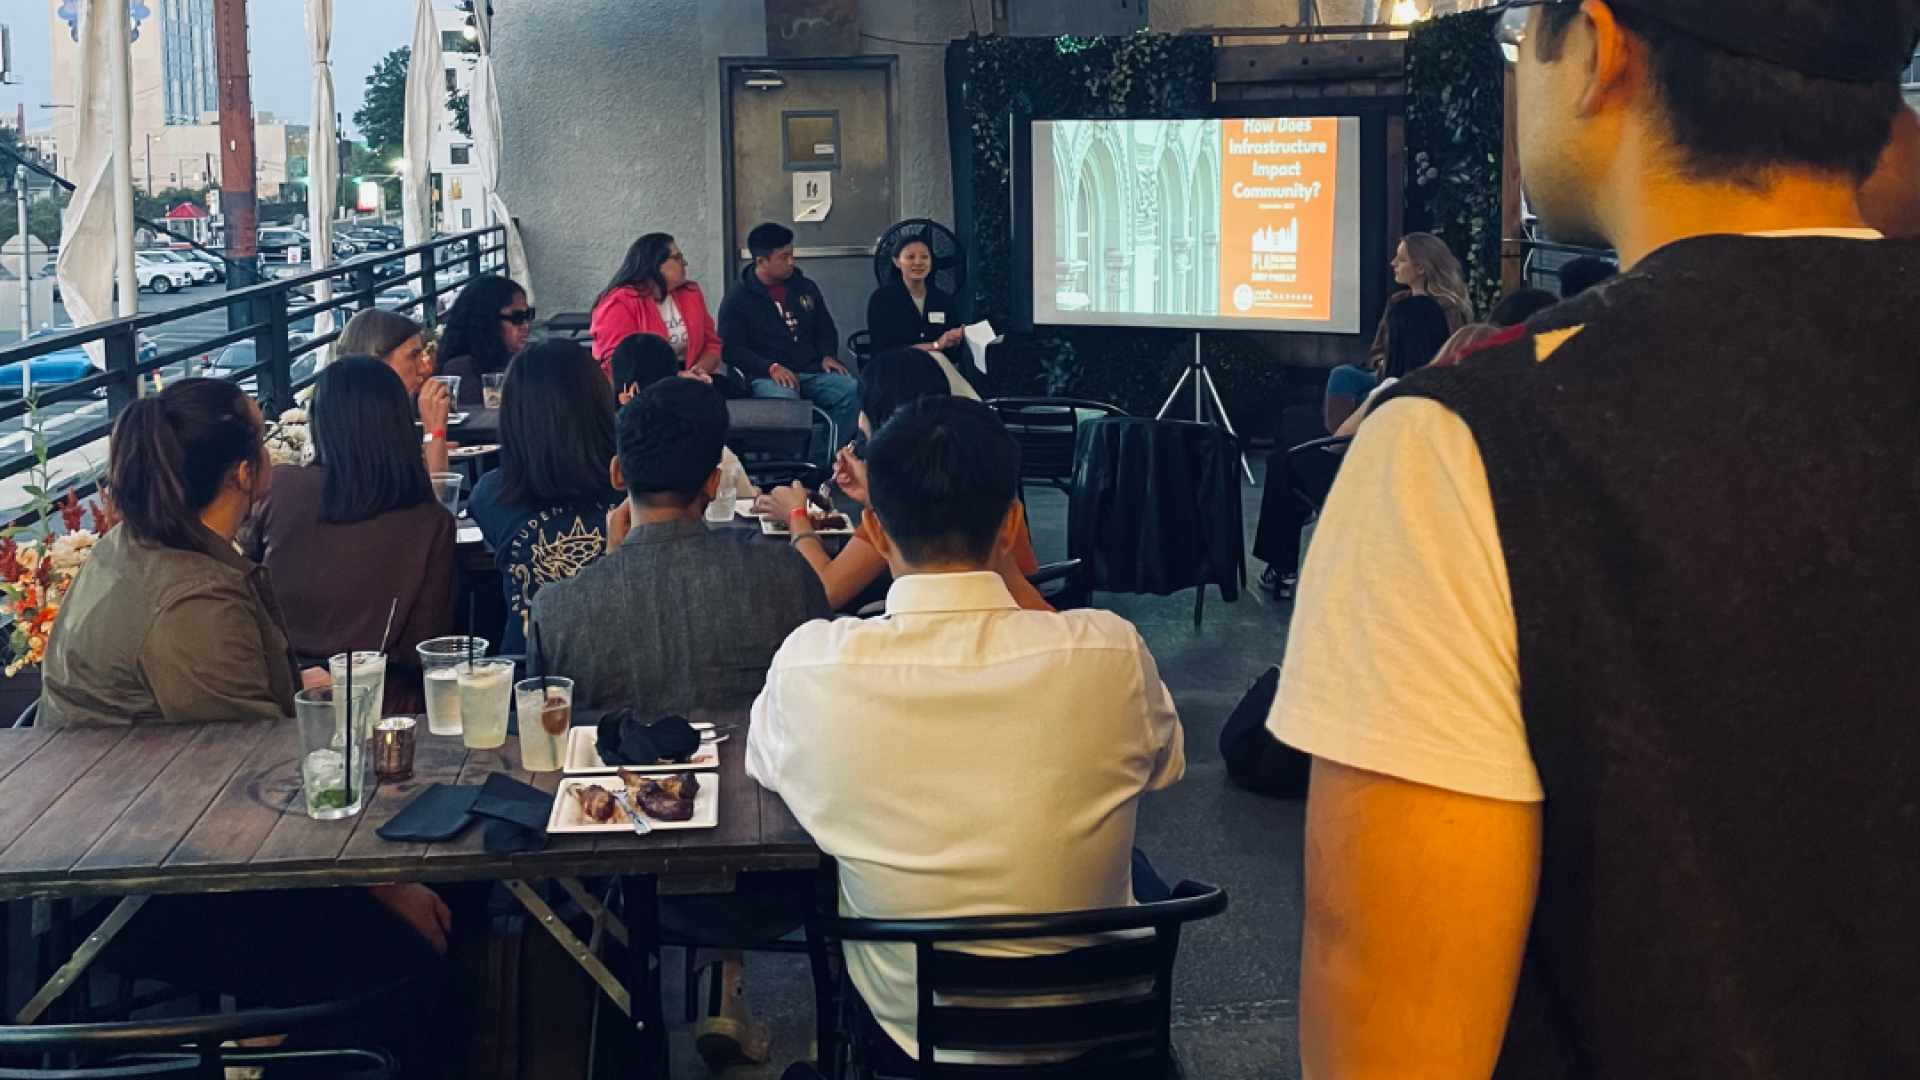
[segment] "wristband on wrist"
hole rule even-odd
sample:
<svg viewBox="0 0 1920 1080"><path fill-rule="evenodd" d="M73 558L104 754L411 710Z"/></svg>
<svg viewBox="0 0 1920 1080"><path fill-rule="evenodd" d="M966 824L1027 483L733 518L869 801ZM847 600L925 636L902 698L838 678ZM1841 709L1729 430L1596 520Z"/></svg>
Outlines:
<svg viewBox="0 0 1920 1080"><path fill-rule="evenodd" d="M445 429L436 429L425 433L423 437L423 444L427 444L436 441L445 441L447 433Z"/></svg>
<svg viewBox="0 0 1920 1080"><path fill-rule="evenodd" d="M790 511L788 515L789 519L800 516L805 516L809 515L808 509L804 507L800 507Z"/></svg>

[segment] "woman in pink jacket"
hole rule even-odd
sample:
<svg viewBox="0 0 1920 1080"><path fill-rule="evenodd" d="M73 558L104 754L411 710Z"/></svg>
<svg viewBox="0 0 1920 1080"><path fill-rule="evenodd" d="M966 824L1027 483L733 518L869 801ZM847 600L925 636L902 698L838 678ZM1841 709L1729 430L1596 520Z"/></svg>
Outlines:
<svg viewBox="0 0 1920 1080"><path fill-rule="evenodd" d="M594 307L591 320L594 356L609 373L613 350L626 338L639 332L665 338L685 366L710 377L720 370L721 343L699 287L686 278L686 260L670 234L644 234L632 244L619 270Z"/></svg>

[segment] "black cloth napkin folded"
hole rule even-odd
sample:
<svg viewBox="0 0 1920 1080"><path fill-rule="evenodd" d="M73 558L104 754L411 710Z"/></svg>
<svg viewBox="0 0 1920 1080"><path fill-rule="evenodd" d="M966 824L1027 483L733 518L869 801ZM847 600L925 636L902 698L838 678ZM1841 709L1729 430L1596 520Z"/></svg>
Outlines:
<svg viewBox="0 0 1920 1080"><path fill-rule="evenodd" d="M485 819L483 845L490 854L542 849L549 839L545 827L551 812L554 796L504 774L497 773L488 776L472 807L472 813Z"/></svg>
<svg viewBox="0 0 1920 1080"><path fill-rule="evenodd" d="M671 714L647 724L636 719L629 708L605 715L598 724L597 750L605 764L619 766L653 765L665 760L685 762L700 748L701 734L683 717Z"/></svg>
<svg viewBox="0 0 1920 1080"><path fill-rule="evenodd" d="M434 842L448 840L456 835L474 819L473 807L481 792L478 786L435 783L426 788L410 803L377 831L377 835L386 840L399 842Z"/></svg>

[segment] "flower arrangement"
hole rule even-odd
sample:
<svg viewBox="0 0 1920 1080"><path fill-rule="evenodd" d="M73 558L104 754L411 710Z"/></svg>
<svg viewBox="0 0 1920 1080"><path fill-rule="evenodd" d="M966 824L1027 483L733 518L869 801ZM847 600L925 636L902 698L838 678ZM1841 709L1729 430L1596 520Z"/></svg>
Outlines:
<svg viewBox="0 0 1920 1080"><path fill-rule="evenodd" d="M293 408L282 412L276 421L268 426L265 442L272 463L276 465L286 464L303 465L310 464L314 455L314 449L308 428L309 416L305 408Z"/></svg>
<svg viewBox="0 0 1920 1080"><path fill-rule="evenodd" d="M114 525L114 515L105 505L85 505L70 491L63 501L44 505L45 495L35 494L47 509L57 514L66 531L55 536L50 528L40 536L19 539L20 530L10 530L0 541L0 615L12 619L8 644L10 658L4 670L9 677L43 662L48 634L67 593L82 568L99 536ZM95 529L82 528L90 516ZM47 524L44 512L40 523Z"/></svg>

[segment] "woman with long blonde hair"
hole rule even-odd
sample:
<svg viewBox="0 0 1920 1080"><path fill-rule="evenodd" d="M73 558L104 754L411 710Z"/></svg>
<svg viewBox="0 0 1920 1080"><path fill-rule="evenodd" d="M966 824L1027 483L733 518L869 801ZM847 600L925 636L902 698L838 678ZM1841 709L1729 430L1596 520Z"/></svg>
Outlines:
<svg viewBox="0 0 1920 1080"><path fill-rule="evenodd" d="M1444 242L1430 233L1417 232L1404 235L1391 264L1397 284L1406 287L1389 298L1387 310L1407 296L1429 296L1439 303L1447 317L1450 330L1455 331L1474 320L1474 310L1461 265ZM1370 367L1377 372L1386 359L1386 313L1384 312L1369 354Z"/></svg>

